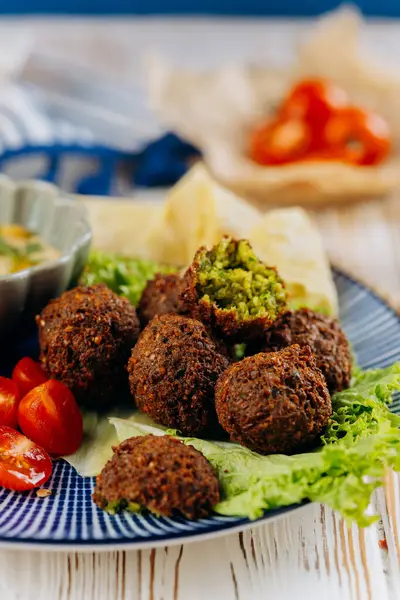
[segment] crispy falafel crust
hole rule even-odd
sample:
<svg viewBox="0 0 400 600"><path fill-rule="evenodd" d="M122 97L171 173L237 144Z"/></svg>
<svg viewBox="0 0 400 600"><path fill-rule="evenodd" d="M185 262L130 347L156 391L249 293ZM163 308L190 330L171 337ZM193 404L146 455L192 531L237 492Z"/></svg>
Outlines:
<svg viewBox="0 0 400 600"><path fill-rule="evenodd" d="M288 311L275 321L266 333L265 338L261 351L276 351L294 344L302 346L309 345L316 359L317 365L322 372L326 380L328 388L331 394L346 389L350 386L352 367L352 357L348 341L337 320L314 312L305 308L295 311Z"/></svg>
<svg viewBox="0 0 400 600"><path fill-rule="evenodd" d="M60 380L69 387L80 404L98 409L107 408L122 396L129 393L128 380L125 368L132 348L138 339L139 331L139 321L134 307L125 299L118 296L102 283L87 287L80 286L64 293L58 298L51 301L36 318L39 331L40 357L43 366L50 377Z"/></svg>
<svg viewBox="0 0 400 600"><path fill-rule="evenodd" d="M270 353L261 353L236 363L224 372L217 382L215 399L218 418L221 425L229 434L231 440L262 454L272 454L276 453L291 454L308 449L317 443L327 424L332 412L330 396L323 376L318 368L309 347L295 345L278 352Z"/></svg>
<svg viewBox="0 0 400 600"><path fill-rule="evenodd" d="M250 316L246 318L240 318L234 308L219 308L215 302L203 298L198 286L202 257L209 252L206 247L202 246L197 251L192 263L188 268L182 278L180 301L181 306L190 316L203 322L206 326L214 331L218 337L220 336L229 343L240 343L262 338L264 331L270 326L274 319L267 315L259 316ZM268 267L269 271L275 274L276 279L284 289L284 282L280 280L278 273L274 267ZM232 240L236 249L243 240ZM285 309L285 303L281 302L280 313Z"/></svg>
<svg viewBox="0 0 400 600"><path fill-rule="evenodd" d="M138 309L138 314L142 329L157 315L173 313L178 314L181 312L180 295L182 280L178 274L166 274L158 273L153 279L148 281L146 286L142 294Z"/></svg>
<svg viewBox="0 0 400 600"><path fill-rule="evenodd" d="M185 435L193 436L212 435L218 425L215 411L214 398L215 385L218 378L229 365L229 359L220 353L217 345L211 338L204 325L198 321L184 316L170 314L155 317L142 332L129 360L128 369L131 392L139 409L148 414L156 421L165 426L178 429Z"/></svg>
<svg viewBox="0 0 400 600"><path fill-rule="evenodd" d="M99 508L106 509L110 505L120 509L129 504L135 504L148 509L152 512L167 517L179 513L190 519L194 519L207 516L220 499L218 479L212 466L201 453L191 446L186 446L180 441L169 436L149 436L130 438L113 449L114 453L97 478L93 499Z"/></svg>

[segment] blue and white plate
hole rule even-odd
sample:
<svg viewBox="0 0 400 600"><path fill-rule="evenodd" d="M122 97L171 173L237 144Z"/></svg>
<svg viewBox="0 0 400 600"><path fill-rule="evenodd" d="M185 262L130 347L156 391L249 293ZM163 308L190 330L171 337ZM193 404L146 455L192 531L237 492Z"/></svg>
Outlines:
<svg viewBox="0 0 400 600"><path fill-rule="evenodd" d="M141 516L126 514L111 516L101 511L92 503L91 496L95 480L78 476L71 466L61 460L56 462L52 477L46 486L52 490L52 497L38 498L35 492L23 494L0 490L0 544L8 546L33 547L38 549L51 547L85 550L107 550L125 547L136 548L185 542L191 539L201 539L249 527L255 523L241 518L214 516L196 521L189 521L183 518L159 518L151 515ZM340 272L334 271L339 296L342 325L352 343L360 365L364 368L379 368L387 366L400 359L400 318L384 301L362 285ZM7 348L7 357L0 358L0 374L9 374L9 369L19 355L35 352L35 343L20 341L11 352ZM298 509L298 504L285 508L266 512L258 522L276 519L280 515ZM400 401L394 401L393 410L400 413Z"/></svg>

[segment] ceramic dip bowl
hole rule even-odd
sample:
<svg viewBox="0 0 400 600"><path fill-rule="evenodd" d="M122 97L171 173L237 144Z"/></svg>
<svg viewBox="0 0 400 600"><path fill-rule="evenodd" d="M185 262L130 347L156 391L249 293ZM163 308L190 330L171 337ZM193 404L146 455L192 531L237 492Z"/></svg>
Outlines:
<svg viewBox="0 0 400 600"><path fill-rule="evenodd" d="M87 219L84 205L79 201L68 197L55 186L41 181L14 182L4 176L0 176L0 225L17 224L36 234L45 242L57 250L57 257L11 274L0 275L0 337L4 340L5 336L20 325L33 322L33 318L49 301L77 282L87 259L92 237L91 229Z"/></svg>

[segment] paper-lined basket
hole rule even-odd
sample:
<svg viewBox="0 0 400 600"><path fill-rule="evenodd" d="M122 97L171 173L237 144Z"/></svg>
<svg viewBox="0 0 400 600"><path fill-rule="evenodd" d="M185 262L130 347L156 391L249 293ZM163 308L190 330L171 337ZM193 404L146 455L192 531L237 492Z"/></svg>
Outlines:
<svg viewBox="0 0 400 600"><path fill-rule="evenodd" d="M359 37L362 22L355 12L344 10L326 18L317 24L306 42L299 48L296 60L291 69L286 71L263 67L229 67L206 73L182 72L172 68L159 58L152 57L148 70L148 86L150 102L164 124L202 150L205 163L219 181L240 195L260 205L302 204L315 206L380 196L400 187L400 71L395 73L360 56ZM379 166L369 167L352 166L337 162L301 163L275 167L258 166L246 156L246 142L250 128L274 108L294 82L306 76L327 76L348 91L351 102L377 111L389 124L395 147L391 159Z"/></svg>

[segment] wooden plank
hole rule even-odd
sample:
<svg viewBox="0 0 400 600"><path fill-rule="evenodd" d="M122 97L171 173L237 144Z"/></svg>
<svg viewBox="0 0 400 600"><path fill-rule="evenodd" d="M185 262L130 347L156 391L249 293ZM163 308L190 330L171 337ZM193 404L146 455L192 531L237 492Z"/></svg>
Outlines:
<svg viewBox="0 0 400 600"><path fill-rule="evenodd" d="M248 599L272 600L278 598L285 600L295 597L301 589L302 597L332 600L369 600L389 598L378 539L378 529L373 527L367 530L350 529L331 511L316 505L311 505L305 509L275 523L212 541L145 551L90 554L58 553L0 552L0 591L7 591L6 599L30 600L36 598L58 600L123 600L127 598L137 600L201 600L206 596L227 600Z"/></svg>

